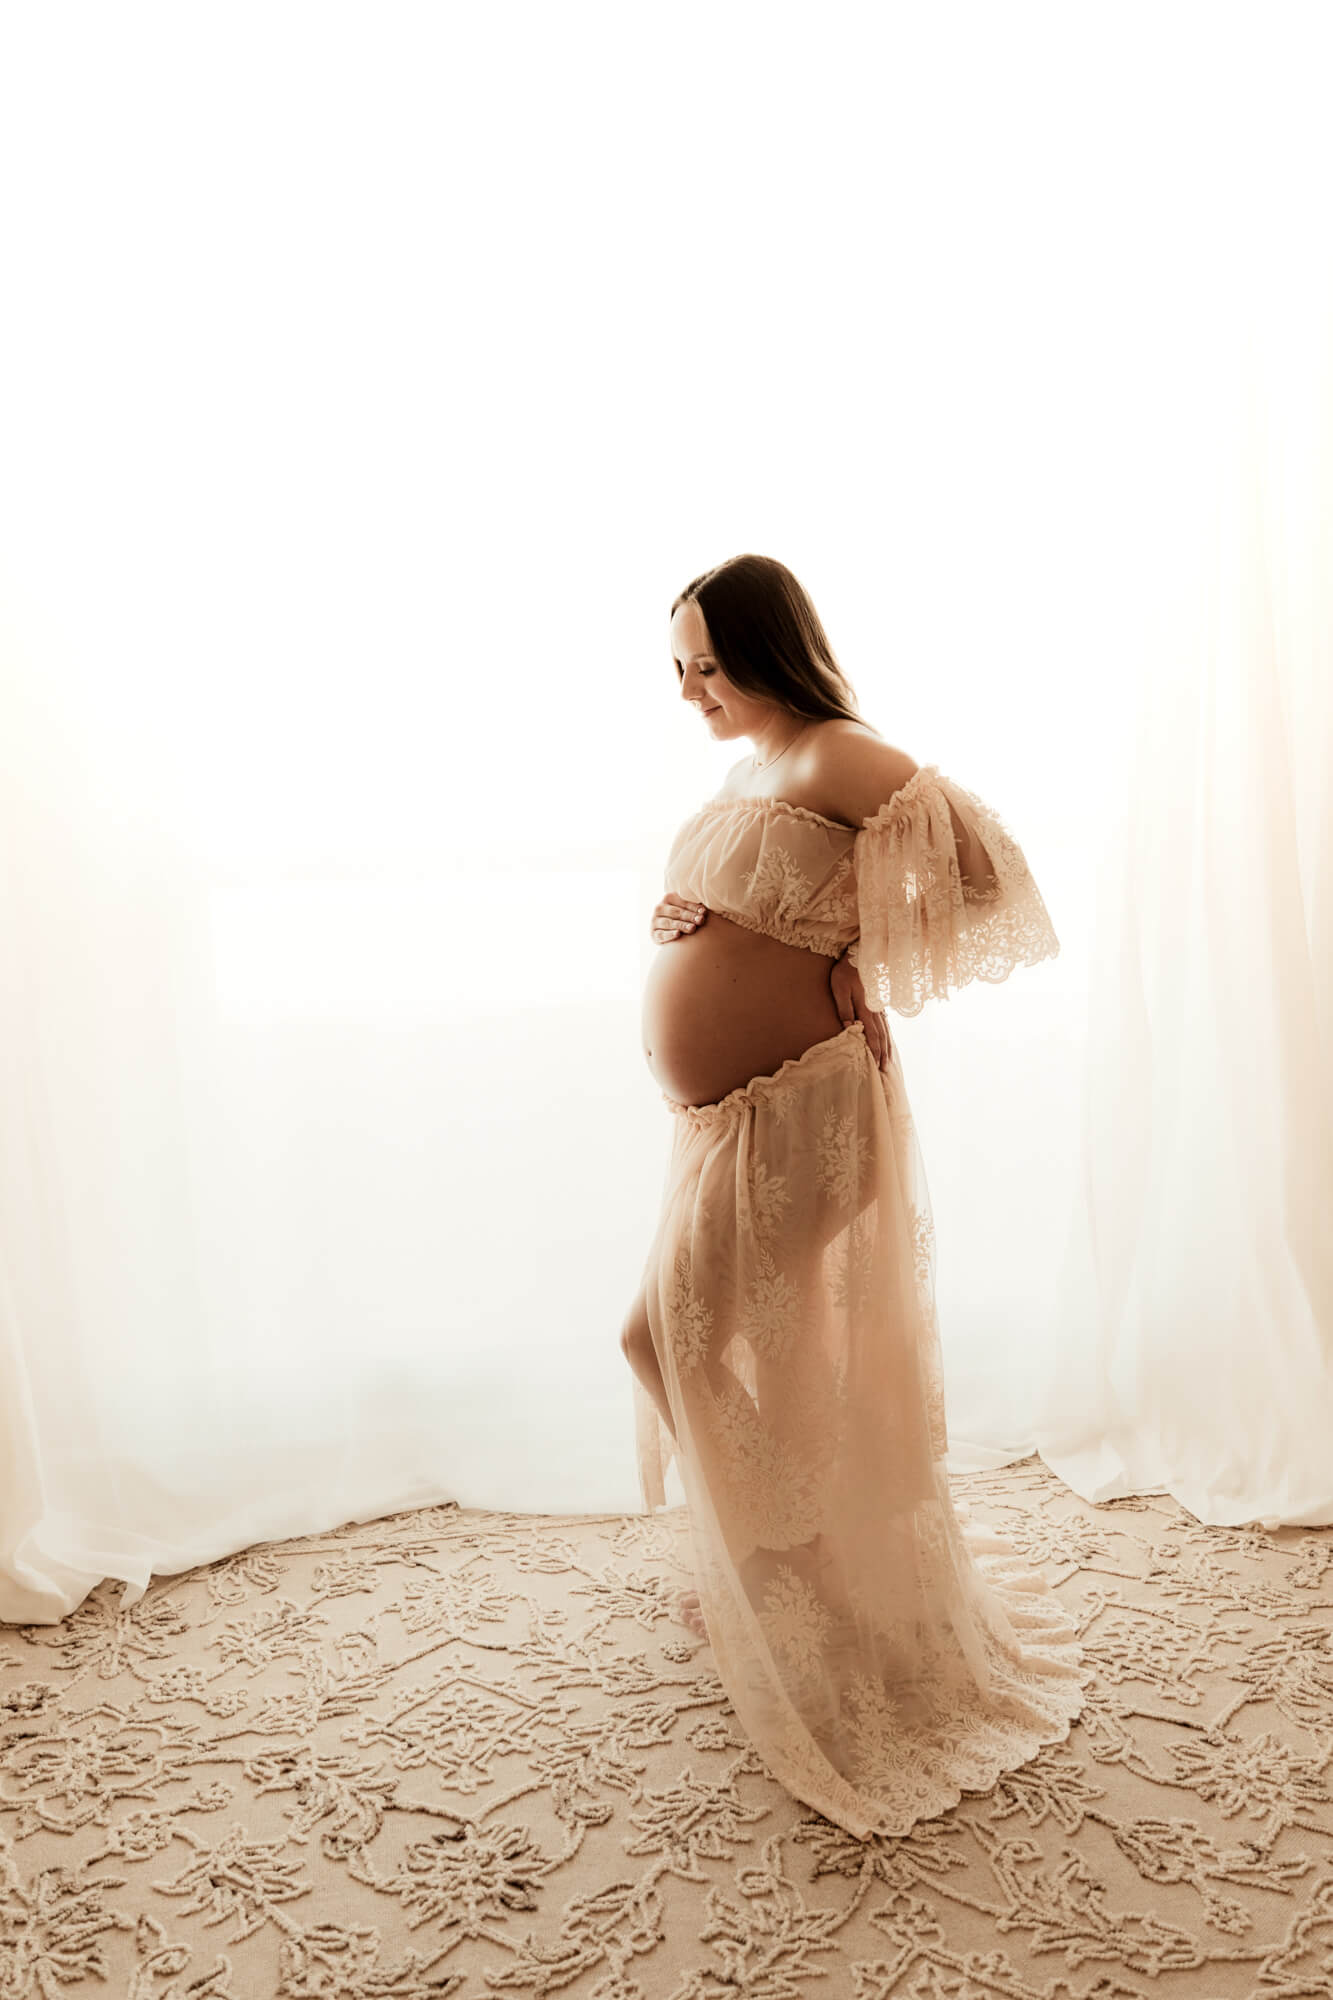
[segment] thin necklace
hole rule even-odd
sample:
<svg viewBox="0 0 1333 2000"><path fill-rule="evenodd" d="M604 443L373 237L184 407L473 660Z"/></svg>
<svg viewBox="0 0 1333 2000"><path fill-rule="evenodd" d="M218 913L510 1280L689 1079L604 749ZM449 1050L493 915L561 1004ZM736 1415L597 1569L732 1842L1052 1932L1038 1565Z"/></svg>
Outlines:
<svg viewBox="0 0 1333 2000"><path fill-rule="evenodd" d="M784 748L773 757L768 760L767 764L761 765L756 762L752 752L752 766L755 771L763 770L771 767L772 763L776 762L791 746L808 725L808 721L801 724L794 736Z"/></svg>

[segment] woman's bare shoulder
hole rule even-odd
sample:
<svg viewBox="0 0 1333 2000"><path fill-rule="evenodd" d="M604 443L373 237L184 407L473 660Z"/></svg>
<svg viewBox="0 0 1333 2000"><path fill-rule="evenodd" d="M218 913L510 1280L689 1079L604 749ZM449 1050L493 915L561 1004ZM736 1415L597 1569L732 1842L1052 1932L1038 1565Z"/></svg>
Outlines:
<svg viewBox="0 0 1333 2000"><path fill-rule="evenodd" d="M789 759L784 759L767 781L754 771L752 756L743 757L729 769L716 798L781 796L824 817L859 826L850 808L878 784L895 777L900 785L916 766L904 753L893 749L871 725L852 718L832 717L818 720Z"/></svg>
<svg viewBox="0 0 1333 2000"><path fill-rule="evenodd" d="M884 741L881 734L871 724L859 719L833 717L822 721L814 733L816 739L822 741L855 740L859 739L876 742Z"/></svg>
<svg viewBox="0 0 1333 2000"><path fill-rule="evenodd" d="M878 740L875 731L852 719L833 717L819 719L807 728L803 740L797 744L790 756L782 759L780 768L766 786L755 771L752 754L743 757L730 767L716 796L720 798L782 796L795 799L797 803L813 804L804 794L819 785L825 754L822 748L833 735L843 733L858 734L870 740Z"/></svg>
<svg viewBox="0 0 1333 2000"><path fill-rule="evenodd" d="M917 761L866 724L841 725L818 732L813 752L816 768L812 774L826 804L820 809L828 815L859 828L905 785L919 767Z"/></svg>

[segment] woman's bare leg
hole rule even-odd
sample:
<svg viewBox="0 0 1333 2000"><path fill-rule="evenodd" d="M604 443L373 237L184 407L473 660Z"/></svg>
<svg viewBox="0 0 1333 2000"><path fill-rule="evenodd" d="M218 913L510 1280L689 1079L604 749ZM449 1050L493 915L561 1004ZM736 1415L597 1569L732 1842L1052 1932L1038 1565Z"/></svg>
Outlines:
<svg viewBox="0 0 1333 2000"><path fill-rule="evenodd" d="M632 1370L652 1398L668 1431L674 1440L676 1433L663 1377L651 1336L642 1289L624 1323L621 1334L621 1348Z"/></svg>
<svg viewBox="0 0 1333 2000"><path fill-rule="evenodd" d="M632 1370L652 1398L670 1435L675 1438L676 1434L664 1381L651 1337L642 1290L625 1321L621 1336L621 1348ZM708 1634L697 1591L691 1589L677 1593L675 1600L676 1615L701 1638L707 1639Z"/></svg>

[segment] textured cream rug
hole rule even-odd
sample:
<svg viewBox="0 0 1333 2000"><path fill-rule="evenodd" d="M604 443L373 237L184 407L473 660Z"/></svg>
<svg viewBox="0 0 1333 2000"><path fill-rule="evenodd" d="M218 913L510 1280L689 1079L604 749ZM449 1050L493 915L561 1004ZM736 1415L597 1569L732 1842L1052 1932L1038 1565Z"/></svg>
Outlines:
<svg viewBox="0 0 1333 2000"><path fill-rule="evenodd" d="M1070 1739L902 1838L858 1843L778 1789L741 1739L704 1645L670 1618L669 1595L689 1578L685 1516L516 1517L437 1506L303 1540L256 1548L187 1575L159 1578L129 1611L105 1583L60 1627L0 1627L0 2000L95 1994L154 2000L411 2000L556 1993L598 2000L887 2000L1132 2000L1284 2000L1333 1994L1333 1529L1205 1529L1167 1498L1085 1505L1033 1458L953 1488L1043 1570L1075 1613L1097 1673Z"/></svg>

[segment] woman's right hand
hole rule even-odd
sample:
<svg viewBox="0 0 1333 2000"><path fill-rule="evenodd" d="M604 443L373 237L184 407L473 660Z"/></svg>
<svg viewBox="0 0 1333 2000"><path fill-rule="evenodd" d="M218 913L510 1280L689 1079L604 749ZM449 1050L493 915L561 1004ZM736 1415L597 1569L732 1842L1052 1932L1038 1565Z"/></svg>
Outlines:
<svg viewBox="0 0 1333 2000"><path fill-rule="evenodd" d="M669 891L653 910L651 932L655 942L663 944L690 933L705 919L707 912L706 906Z"/></svg>

